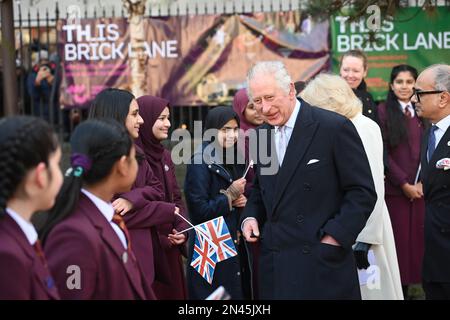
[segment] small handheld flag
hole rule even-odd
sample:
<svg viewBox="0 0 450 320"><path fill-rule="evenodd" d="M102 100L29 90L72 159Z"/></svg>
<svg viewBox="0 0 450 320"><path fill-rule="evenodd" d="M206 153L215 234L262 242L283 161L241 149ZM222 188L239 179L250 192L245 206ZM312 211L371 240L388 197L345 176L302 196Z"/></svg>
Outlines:
<svg viewBox="0 0 450 320"><path fill-rule="evenodd" d="M193 257L190 265L199 272L202 277L211 284L213 279L214 270L217 263L238 255L230 233L223 216L220 217L210 220L196 226L195 227L196 236Z"/></svg>

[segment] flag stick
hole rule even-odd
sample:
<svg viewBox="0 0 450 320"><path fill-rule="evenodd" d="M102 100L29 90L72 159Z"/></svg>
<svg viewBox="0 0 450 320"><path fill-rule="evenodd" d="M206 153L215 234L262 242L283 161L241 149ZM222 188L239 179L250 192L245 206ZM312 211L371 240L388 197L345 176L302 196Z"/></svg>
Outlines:
<svg viewBox="0 0 450 320"><path fill-rule="evenodd" d="M198 228L196 224L195 227L193 224L180 214L178 213L174 213L180 217L190 225L191 227L182 231L176 233L175 235L177 235L181 233L194 228L200 232L205 236L207 241L214 246L216 245L211 241L211 240L209 236L205 231L200 228Z"/></svg>
<svg viewBox="0 0 450 320"><path fill-rule="evenodd" d="M183 233L192 229L196 227L194 226L192 226L188 228L178 232L174 235L177 235Z"/></svg>
<svg viewBox="0 0 450 320"><path fill-rule="evenodd" d="M242 178L246 178L245 177L247 174L251 166L252 168L254 163L253 160L250 160L250 162L246 170L245 171L244 176L243 174Z"/></svg>
<svg viewBox="0 0 450 320"><path fill-rule="evenodd" d="M177 235L183 233L196 227L196 226L193 225L193 224L180 214L178 213L174 213L177 215L189 224L191 227L188 228L178 232L174 235Z"/></svg>
<svg viewBox="0 0 450 320"><path fill-rule="evenodd" d="M417 184L418 182L419 176L421 169L421 163L420 163L417 171L415 179L414 184Z"/></svg>
<svg viewBox="0 0 450 320"><path fill-rule="evenodd" d="M196 227L194 225L180 214L176 212L174 213L177 215L185 221L192 227ZM188 229L193 229L191 228L190 228Z"/></svg>

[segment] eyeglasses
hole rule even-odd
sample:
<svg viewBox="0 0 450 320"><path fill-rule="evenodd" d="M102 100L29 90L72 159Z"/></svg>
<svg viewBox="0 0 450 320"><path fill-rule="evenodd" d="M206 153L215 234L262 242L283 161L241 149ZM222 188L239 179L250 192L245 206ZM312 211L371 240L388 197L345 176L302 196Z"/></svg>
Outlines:
<svg viewBox="0 0 450 320"><path fill-rule="evenodd" d="M420 95L431 94L435 94L444 92L444 90L425 90L425 91L418 89L413 88L413 93L411 97L411 98L415 96L418 102L420 103Z"/></svg>

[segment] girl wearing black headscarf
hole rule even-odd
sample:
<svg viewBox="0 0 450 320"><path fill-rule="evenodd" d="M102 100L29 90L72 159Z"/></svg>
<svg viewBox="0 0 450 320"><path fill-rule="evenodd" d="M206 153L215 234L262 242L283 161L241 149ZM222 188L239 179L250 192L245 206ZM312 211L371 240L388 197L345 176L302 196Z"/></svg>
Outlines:
<svg viewBox="0 0 450 320"><path fill-rule="evenodd" d="M229 230L235 246L238 252L237 256L229 258L216 264L211 284L196 271L190 264L194 254L195 234L190 235L187 274L188 290L190 299L204 299L218 287L223 286L231 296L232 299L241 299L250 298L249 291L249 274L245 250L239 250L244 241L239 239L238 230L239 215L247 200L243 194L246 182L243 177L246 167L244 155L240 152L237 144L240 121L238 115L229 107L216 107L208 113L205 123L204 141L192 158L191 162L187 167L184 192L191 221L194 225L199 224L218 217L223 216Z"/></svg>

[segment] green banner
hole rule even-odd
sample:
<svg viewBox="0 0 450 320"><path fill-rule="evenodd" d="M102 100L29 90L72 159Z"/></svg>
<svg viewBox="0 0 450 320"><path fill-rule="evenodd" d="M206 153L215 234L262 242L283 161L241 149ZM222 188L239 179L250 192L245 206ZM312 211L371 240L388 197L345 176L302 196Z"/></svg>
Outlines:
<svg viewBox="0 0 450 320"><path fill-rule="evenodd" d="M368 57L368 75L366 79L367 85L375 100L385 100L388 91L389 77L393 66L400 64L409 64L421 71L426 67L435 63L450 63L450 7L437 7L431 12L427 12L420 8L405 8L398 11L395 17L381 21L379 30L374 35L376 41L372 42L368 41L369 37L369 25L375 21L368 16L358 22L347 23L347 17L341 16L334 16L331 23L332 47L332 67L334 72L339 73L339 61L342 54L351 49L362 49Z"/></svg>

